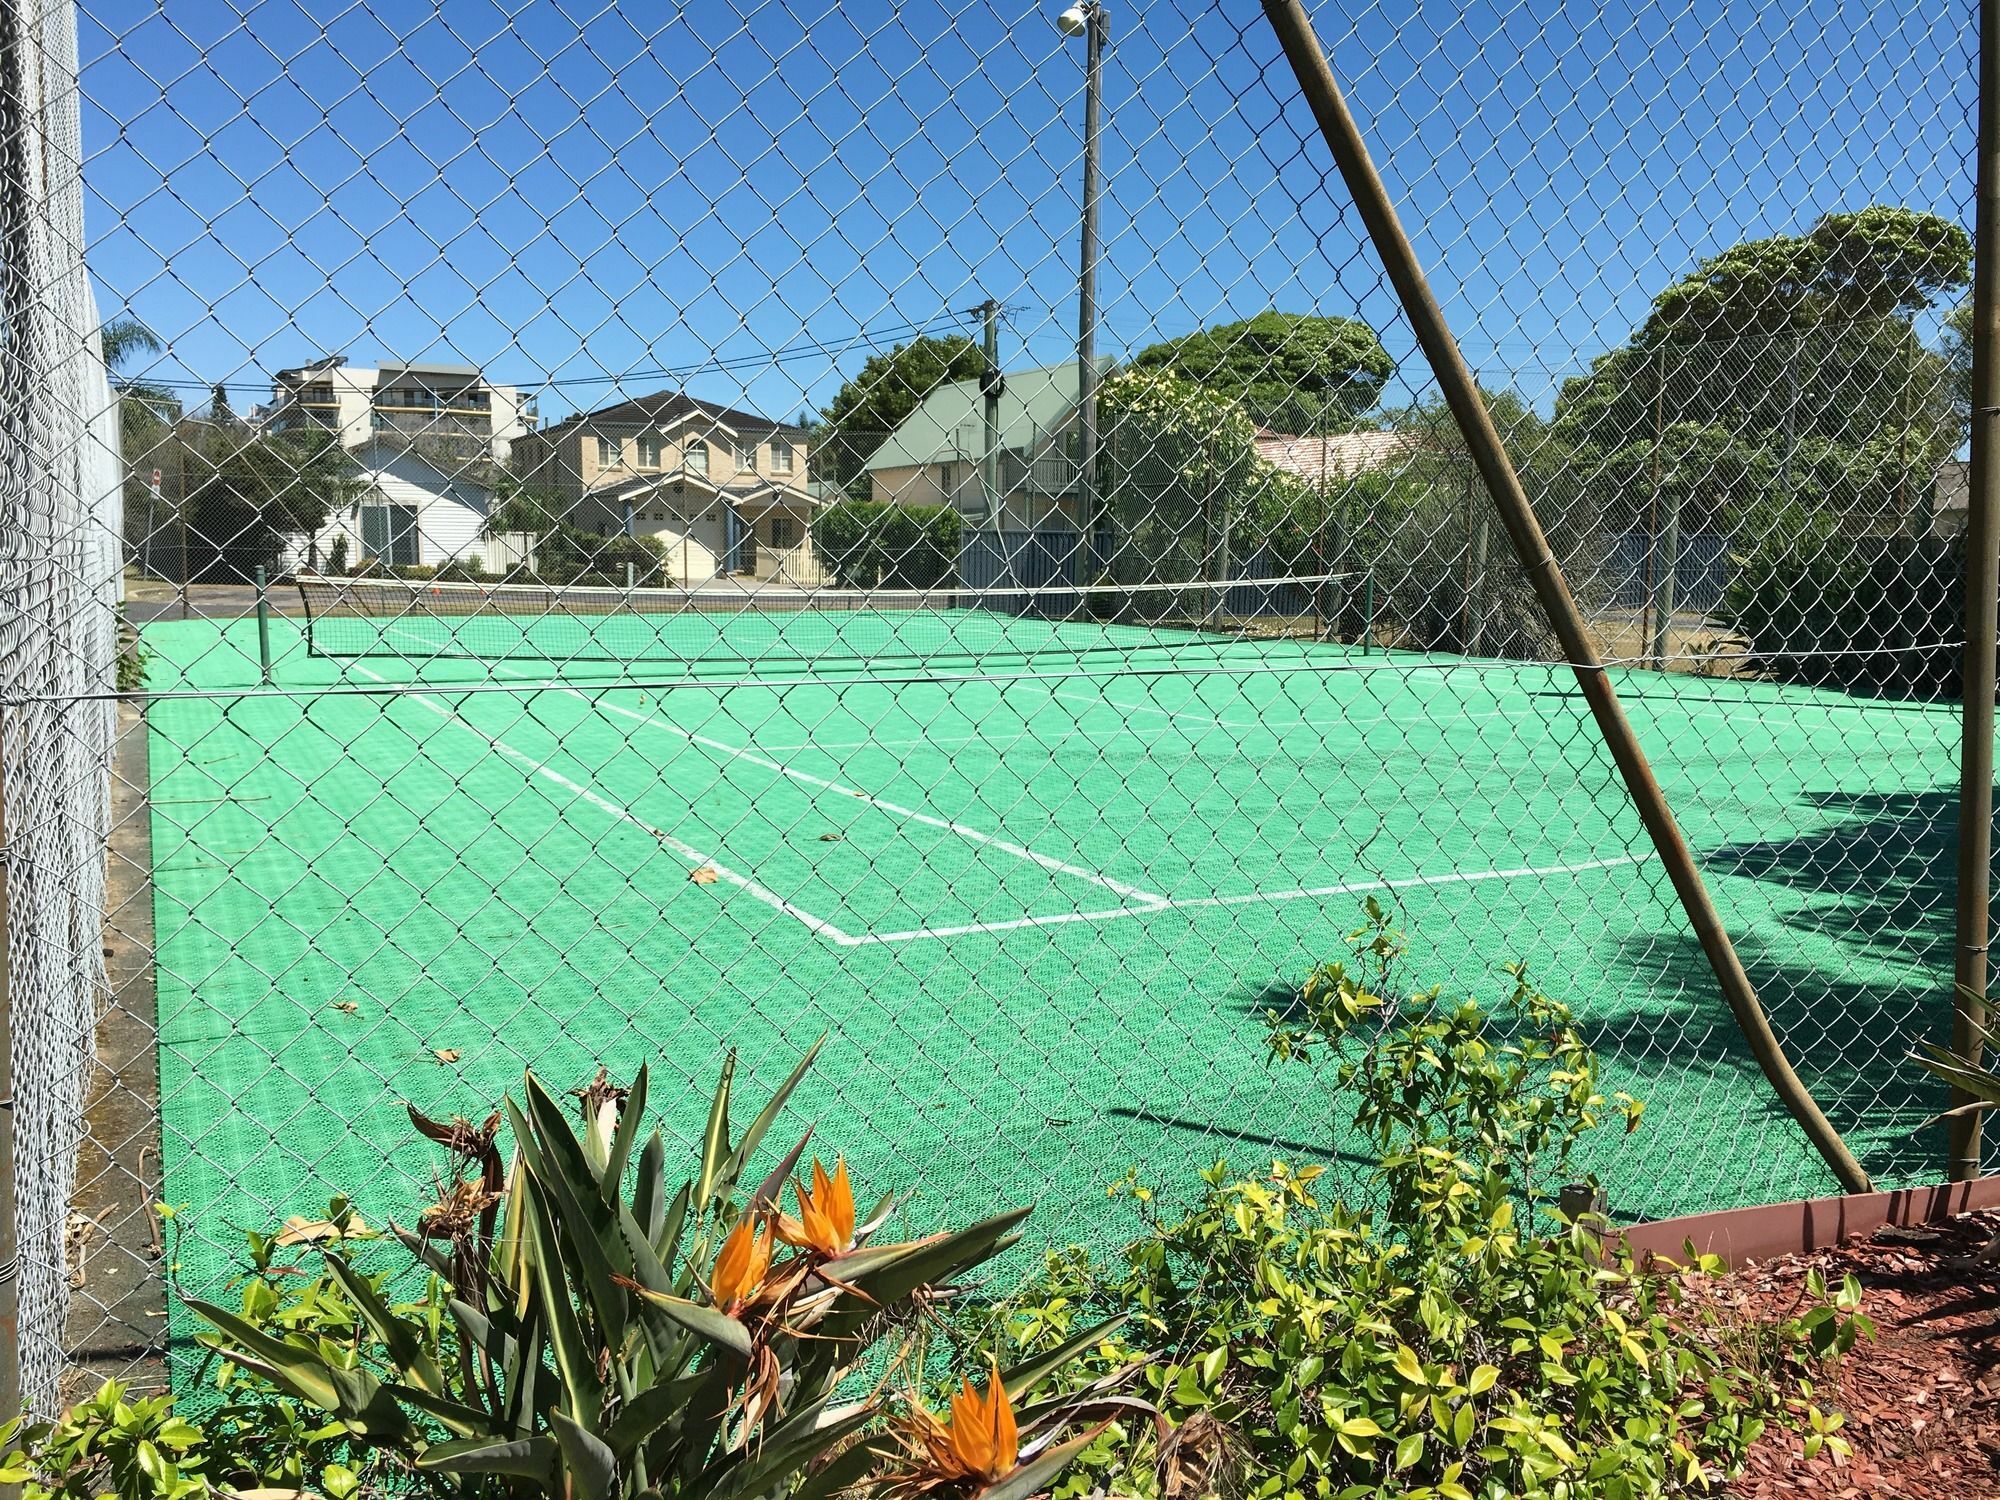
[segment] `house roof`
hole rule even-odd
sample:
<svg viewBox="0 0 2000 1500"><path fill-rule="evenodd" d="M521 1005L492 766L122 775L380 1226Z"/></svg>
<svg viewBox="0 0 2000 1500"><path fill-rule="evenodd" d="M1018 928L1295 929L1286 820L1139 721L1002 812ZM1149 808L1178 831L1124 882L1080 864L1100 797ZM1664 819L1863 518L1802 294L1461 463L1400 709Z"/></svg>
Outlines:
<svg viewBox="0 0 2000 1500"><path fill-rule="evenodd" d="M803 440L804 430L794 424L775 421L764 416L698 399L678 390L664 390L575 415L540 431L543 436L553 436L575 425L590 428L650 424L669 425L691 417L701 417L743 435L793 434Z"/></svg>
<svg viewBox="0 0 2000 1500"><path fill-rule="evenodd" d="M1415 434L1392 431L1368 431L1323 435L1293 435L1260 428L1255 439L1260 456L1273 465L1309 482L1340 480L1392 463L1422 444Z"/></svg>
<svg viewBox="0 0 2000 1500"><path fill-rule="evenodd" d="M710 495L732 501L763 500L770 496L798 501L807 505L815 504L815 496L805 488L760 476L749 482L718 482L705 475L682 467L639 474L587 491L592 500L618 502L664 489L670 485L693 484Z"/></svg>
<svg viewBox="0 0 2000 1500"><path fill-rule="evenodd" d="M984 397L975 378L939 386L889 434L864 465L866 472L977 458L984 450ZM1001 448L1029 448L1066 428L1078 400L1078 367L1074 361L1008 373L999 402L999 439Z"/></svg>

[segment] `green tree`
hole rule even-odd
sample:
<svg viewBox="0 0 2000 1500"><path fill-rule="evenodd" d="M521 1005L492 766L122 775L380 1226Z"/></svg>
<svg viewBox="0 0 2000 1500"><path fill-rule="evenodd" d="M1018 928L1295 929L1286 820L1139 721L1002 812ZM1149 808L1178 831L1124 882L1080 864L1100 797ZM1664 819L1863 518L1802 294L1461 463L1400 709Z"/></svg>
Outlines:
<svg viewBox="0 0 2000 1500"><path fill-rule="evenodd" d="M1309 502L1291 513L1308 524L1273 528L1271 549L1287 572L1335 574L1327 592L1335 633L1352 640L1370 631L1413 649L1533 659L1550 656L1554 646L1540 606L1515 562L1503 529L1456 423L1440 397L1387 414L1383 425L1403 439L1399 452L1350 474L1308 487ZM1519 392L1503 389L1480 392L1558 557L1567 567L1581 554L1596 560L1597 499L1582 482L1571 451Z"/></svg>
<svg viewBox="0 0 2000 1500"><path fill-rule="evenodd" d="M1912 315L1970 284L1971 242L1963 227L1938 215L1878 203L1857 212L1826 214L1805 234L1746 241L1700 263L1694 272L1659 294L1635 341L1642 346L1665 340L1697 342Z"/></svg>
<svg viewBox="0 0 2000 1500"><path fill-rule="evenodd" d="M163 450L171 443L174 423L181 417L181 402L164 384L134 377L127 367L138 358L163 352L163 343L144 324L128 316L108 321L99 331L101 351L112 388L118 399L121 455L124 463L124 533L131 551L143 563L154 559L153 542L165 521L160 507L155 504L151 473L164 467Z"/></svg>
<svg viewBox="0 0 2000 1500"><path fill-rule="evenodd" d="M1370 325L1358 319L1285 313L1272 309L1245 320L1215 326L1147 347L1133 358L1136 368L1166 372L1237 400L1257 425L1292 432L1319 432L1347 428L1374 405L1395 366Z"/></svg>
<svg viewBox="0 0 2000 1500"><path fill-rule="evenodd" d="M488 525L490 531L504 533L525 533L535 536L547 535L563 525L571 505L560 491L552 485L528 483L503 470L497 477L494 501Z"/></svg>
<svg viewBox="0 0 2000 1500"><path fill-rule="evenodd" d="M175 429L175 463L188 545L187 572L193 579L248 579L258 564L274 571L289 541L321 531L336 508L351 504L359 489L351 458L329 433L256 434L237 426L211 422L184 422Z"/></svg>
<svg viewBox="0 0 2000 1500"><path fill-rule="evenodd" d="M1111 558L1113 575L1122 582L1176 582L1220 575L1237 546L1231 532L1243 522L1264 465L1256 449L1256 428L1240 403L1225 393L1157 369L1128 369L1111 376L1099 390L1099 418L1104 447L1101 493L1118 538Z"/></svg>
<svg viewBox="0 0 2000 1500"><path fill-rule="evenodd" d="M1940 355L1949 370L1953 397L1959 420L1959 440L1963 441L1969 434L1969 419L1971 404L1971 381L1973 321L1973 303L1968 299L1954 306L1945 317Z"/></svg>
<svg viewBox="0 0 2000 1500"><path fill-rule="evenodd" d="M841 386L811 429L814 470L820 481L853 491L863 475L864 465L885 439L932 392L945 384L978 378L986 366L983 352L975 341L963 335L926 336L869 357L858 372Z"/></svg>
<svg viewBox="0 0 2000 1500"><path fill-rule="evenodd" d="M1927 348L1913 325L1915 315L1968 285L1971 247L1963 228L1937 215L1877 204L1857 212L1825 215L1805 234L1748 241L1701 262L1691 274L1663 290L1629 344L1598 358L1588 374L1568 381L1556 402L1555 428L1586 470L1621 475L1651 493L1654 447L1687 446L1687 428L1764 454L1769 462L1735 471L1736 480L1765 484L1772 494L1754 504L1746 494L1731 502L1739 515L1777 515L1794 502L1847 505L1899 497L1908 509L1912 474L1930 473L1960 438L1949 335L1945 354ZM1612 497L1606 509L1632 511Z"/></svg>

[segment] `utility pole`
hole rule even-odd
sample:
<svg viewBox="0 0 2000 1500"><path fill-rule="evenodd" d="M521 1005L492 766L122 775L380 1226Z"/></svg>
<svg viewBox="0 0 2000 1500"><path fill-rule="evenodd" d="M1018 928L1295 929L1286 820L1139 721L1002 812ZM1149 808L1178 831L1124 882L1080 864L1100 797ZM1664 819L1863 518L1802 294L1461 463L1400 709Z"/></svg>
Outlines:
<svg viewBox="0 0 2000 1500"><path fill-rule="evenodd" d="M1095 349L1097 315L1096 272L1100 256L1099 225L1102 94L1102 52L1109 35L1109 16L1101 0L1083 0L1064 11L1057 24L1066 35L1083 35L1086 41L1083 187L1079 282L1078 405L1077 411L1079 520L1085 531L1086 558L1091 582L1107 569L1110 561L1097 481L1098 436L1098 382Z"/></svg>
<svg viewBox="0 0 2000 1500"><path fill-rule="evenodd" d="M986 525L996 533L1002 528L999 464L1000 434L1000 400L1005 386L999 360L999 335L1000 303L989 297L978 309L983 315L983 363L980 380L984 412L984 442L982 472Z"/></svg>

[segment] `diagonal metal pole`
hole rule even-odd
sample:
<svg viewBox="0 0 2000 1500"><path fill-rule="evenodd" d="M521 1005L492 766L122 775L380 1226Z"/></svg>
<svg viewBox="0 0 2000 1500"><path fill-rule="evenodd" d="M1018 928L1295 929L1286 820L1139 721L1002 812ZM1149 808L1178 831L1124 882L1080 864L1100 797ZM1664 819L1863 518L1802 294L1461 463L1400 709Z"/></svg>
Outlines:
<svg viewBox="0 0 2000 1500"><path fill-rule="evenodd" d="M1986 1036L1989 963L1996 666L1996 639L2000 637L2000 430L2000 221L2000 0L1981 0L1974 260L1971 415L1964 595L1966 641L1963 668L1963 706L1957 872L1954 1052L1978 1062ZM1952 1119L1949 1138L1949 1177L1969 1181L1981 1175L1981 1119L1971 1112ZM1970 1096L1954 1091L1953 1105L1972 1104Z"/></svg>
<svg viewBox="0 0 2000 1500"><path fill-rule="evenodd" d="M1300 0L1263 0L1263 5L1375 247L1538 597L1566 654L1585 700L1714 972L1746 1043L1775 1092L1847 1193L1870 1191L1872 1182L1790 1065L1699 874L1694 858L1641 749L1472 375L1448 327Z"/></svg>

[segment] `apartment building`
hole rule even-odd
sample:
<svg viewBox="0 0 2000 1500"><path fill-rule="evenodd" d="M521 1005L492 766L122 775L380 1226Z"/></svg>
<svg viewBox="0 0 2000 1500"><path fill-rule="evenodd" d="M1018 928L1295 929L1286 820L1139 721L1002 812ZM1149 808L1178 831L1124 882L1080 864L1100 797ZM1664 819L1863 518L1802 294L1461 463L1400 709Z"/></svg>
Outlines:
<svg viewBox="0 0 2000 1500"><path fill-rule="evenodd" d="M475 367L429 362L412 362L374 367L349 365L343 356L332 356L276 373L270 403L260 414L263 427L274 432L320 429L335 434L342 447L352 450L377 442L408 449L437 464L506 463L515 443L536 429L535 399L515 387L491 384Z"/></svg>

